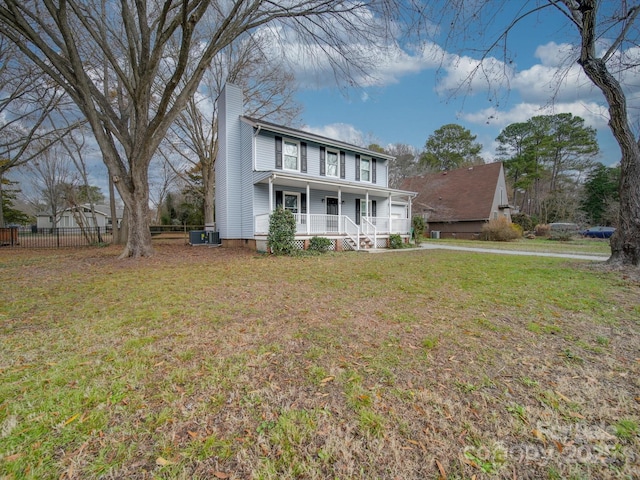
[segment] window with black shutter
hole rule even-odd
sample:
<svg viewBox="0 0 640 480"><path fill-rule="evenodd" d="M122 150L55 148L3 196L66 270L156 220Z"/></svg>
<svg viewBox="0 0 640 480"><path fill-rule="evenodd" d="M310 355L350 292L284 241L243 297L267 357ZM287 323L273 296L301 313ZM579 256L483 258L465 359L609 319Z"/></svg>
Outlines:
<svg viewBox="0 0 640 480"><path fill-rule="evenodd" d="M301 172L306 174L307 170L307 145L305 142L301 142L300 145L300 156Z"/></svg>
<svg viewBox="0 0 640 480"><path fill-rule="evenodd" d="M278 189L275 193L275 198L276 208L281 207L283 207L283 191L279 190Z"/></svg>
<svg viewBox="0 0 640 480"><path fill-rule="evenodd" d="M341 179L345 179L346 173L346 155L344 151L340 151L340 177Z"/></svg>
<svg viewBox="0 0 640 480"><path fill-rule="evenodd" d="M376 159L372 159L371 164L371 181L372 183L376 183L376 169L377 163Z"/></svg>
<svg viewBox="0 0 640 480"><path fill-rule="evenodd" d="M275 168L278 169L282 169L283 167L282 159L283 159L282 141L282 137L276 135L275 140Z"/></svg>
<svg viewBox="0 0 640 480"><path fill-rule="evenodd" d="M320 147L319 151L320 157L320 170L319 174L322 176L326 176L325 167L325 163L326 151L325 147Z"/></svg>
<svg viewBox="0 0 640 480"><path fill-rule="evenodd" d="M360 203L360 199L355 199L355 208L356 212L355 216L356 224L359 225L360 225L360 207L361 207Z"/></svg>
<svg viewBox="0 0 640 480"><path fill-rule="evenodd" d="M360 156L361 155L357 154L355 156L355 180L358 181L360 180Z"/></svg>

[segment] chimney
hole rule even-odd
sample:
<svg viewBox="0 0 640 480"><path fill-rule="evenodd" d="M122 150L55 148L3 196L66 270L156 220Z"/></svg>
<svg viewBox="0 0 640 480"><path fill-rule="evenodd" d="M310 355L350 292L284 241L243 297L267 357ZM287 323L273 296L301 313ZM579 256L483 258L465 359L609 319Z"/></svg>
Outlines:
<svg viewBox="0 0 640 480"><path fill-rule="evenodd" d="M240 118L243 114L243 92L241 88L232 84L225 84L218 100L218 154L215 165L215 172L216 184L215 195L216 225L222 239L232 239L242 238L241 223L241 216L230 212L230 208L241 204L241 122Z"/></svg>

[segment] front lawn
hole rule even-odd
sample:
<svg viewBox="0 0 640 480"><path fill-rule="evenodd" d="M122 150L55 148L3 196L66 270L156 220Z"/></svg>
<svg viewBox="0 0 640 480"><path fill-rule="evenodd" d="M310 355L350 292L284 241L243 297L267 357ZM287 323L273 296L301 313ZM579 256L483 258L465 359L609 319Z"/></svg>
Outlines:
<svg viewBox="0 0 640 480"><path fill-rule="evenodd" d="M0 478L254 479L637 478L640 474L640 284L586 262L428 250L369 255L354 252L294 258L265 256L250 251L163 244L152 259L117 260L118 247L63 251L0 250L0 338Z"/></svg>

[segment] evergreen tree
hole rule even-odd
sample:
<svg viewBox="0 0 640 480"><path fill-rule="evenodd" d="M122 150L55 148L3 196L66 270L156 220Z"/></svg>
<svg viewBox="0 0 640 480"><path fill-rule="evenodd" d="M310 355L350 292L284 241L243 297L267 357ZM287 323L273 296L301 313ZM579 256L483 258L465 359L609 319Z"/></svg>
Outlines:
<svg viewBox="0 0 640 480"><path fill-rule="evenodd" d="M615 222L615 217L611 217L611 205L619 201L618 189L620 176L620 171L619 167L607 167L599 163L588 176L584 185L584 195L581 204L581 208L587 215L592 223L596 225L610 225Z"/></svg>

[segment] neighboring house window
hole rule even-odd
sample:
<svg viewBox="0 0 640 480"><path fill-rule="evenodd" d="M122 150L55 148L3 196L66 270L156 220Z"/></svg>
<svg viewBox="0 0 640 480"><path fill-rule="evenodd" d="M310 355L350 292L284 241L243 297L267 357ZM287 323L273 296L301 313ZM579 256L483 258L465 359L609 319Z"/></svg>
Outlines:
<svg viewBox="0 0 640 480"><path fill-rule="evenodd" d="M284 169L299 171L299 146L297 142L285 140L283 142L283 151Z"/></svg>
<svg viewBox="0 0 640 480"><path fill-rule="evenodd" d="M326 176L334 177L338 177L339 170L339 165L338 152L334 151L326 151Z"/></svg>
<svg viewBox="0 0 640 480"><path fill-rule="evenodd" d="M361 158L360 161L360 180L363 181L370 182L371 180L371 163L370 159L366 158Z"/></svg>

